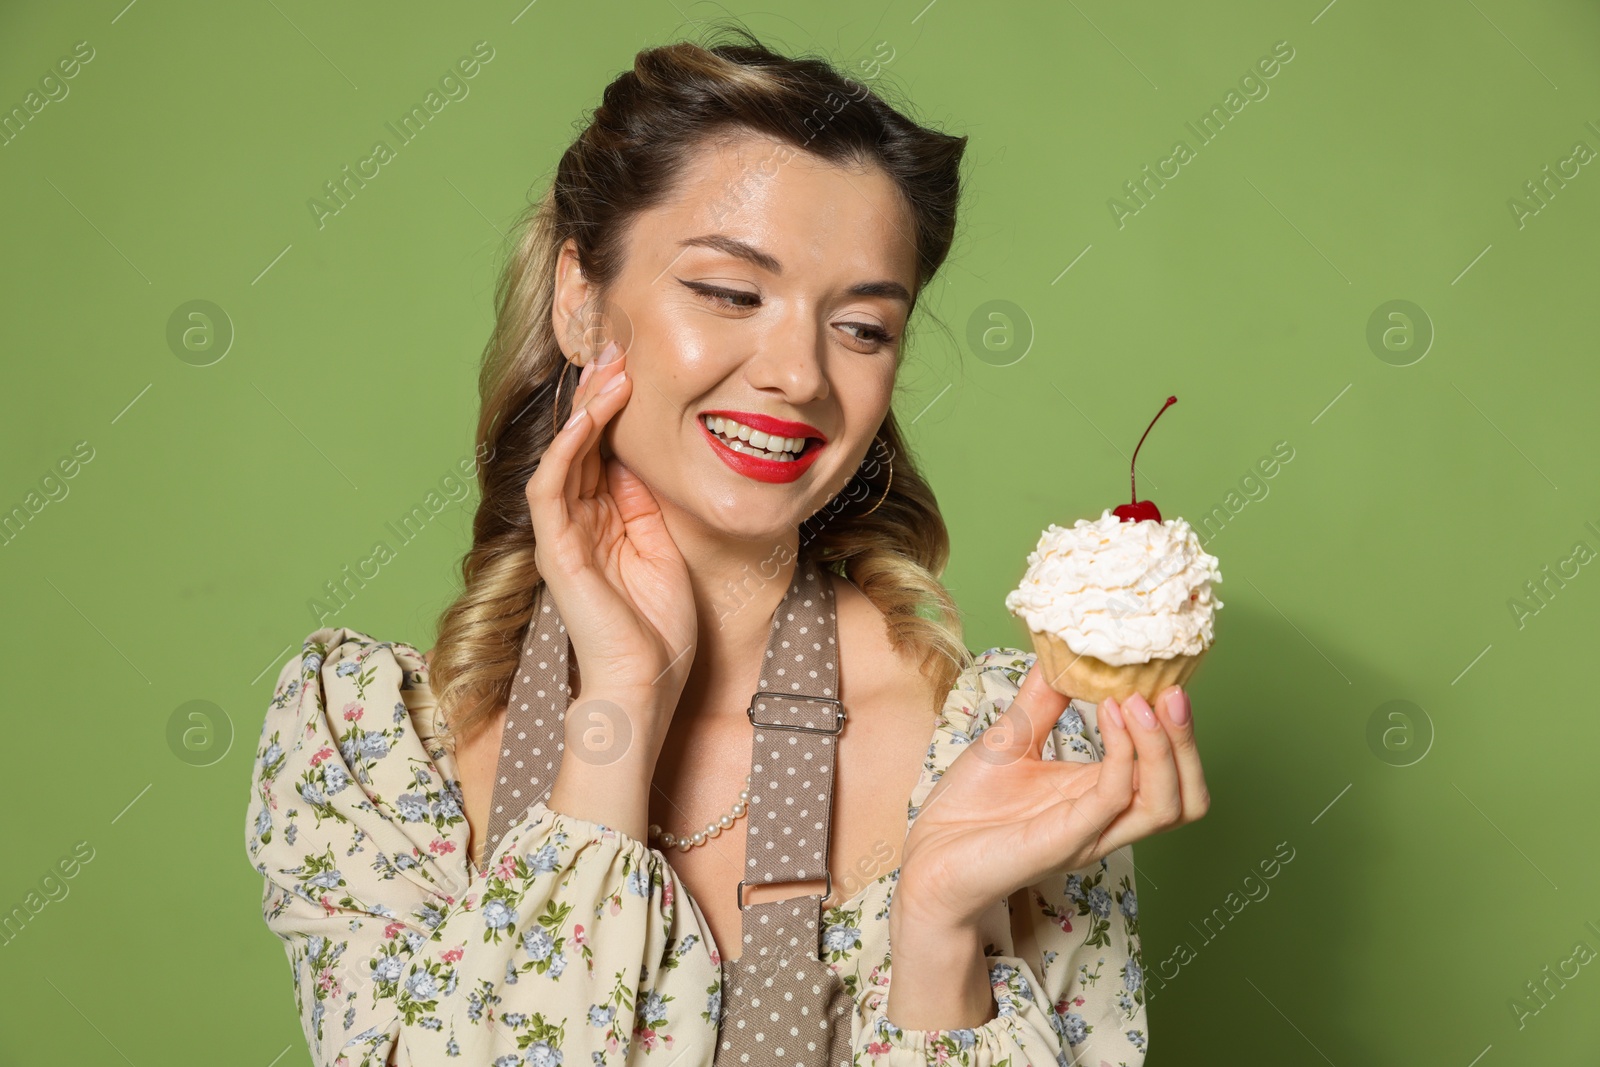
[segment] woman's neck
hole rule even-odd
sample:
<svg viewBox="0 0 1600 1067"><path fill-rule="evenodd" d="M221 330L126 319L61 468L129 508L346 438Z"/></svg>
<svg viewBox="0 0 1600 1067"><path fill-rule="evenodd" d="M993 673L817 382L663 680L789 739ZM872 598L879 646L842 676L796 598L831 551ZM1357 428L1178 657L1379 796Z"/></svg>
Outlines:
<svg viewBox="0 0 1600 1067"><path fill-rule="evenodd" d="M798 567L799 530L768 541L729 539L691 520L674 524L669 517L667 526L687 566L697 615L697 641L680 711L702 706L698 697L719 691L725 685L745 686L753 664L757 664L767 648L772 617L789 589ZM744 715L742 707L726 713Z"/></svg>

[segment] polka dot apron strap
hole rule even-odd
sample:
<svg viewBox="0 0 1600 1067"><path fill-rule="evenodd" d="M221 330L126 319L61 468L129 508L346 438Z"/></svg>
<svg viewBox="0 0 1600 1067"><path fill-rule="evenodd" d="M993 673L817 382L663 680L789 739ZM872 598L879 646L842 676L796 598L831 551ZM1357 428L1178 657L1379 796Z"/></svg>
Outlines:
<svg viewBox="0 0 1600 1067"><path fill-rule="evenodd" d="M832 892L829 851L837 743L846 715L839 698L836 612L833 590L822 569L802 553L791 586L774 614L758 687L746 712L753 726L750 795L746 810L745 875L737 887L743 940L737 960L723 961L720 1017L714 1061L717 1067L778 1065L850 1067L853 999L825 957L821 901ZM549 798L564 747L564 720L570 698L571 645L546 586L541 582L509 698L484 855L485 872L507 833L523 820L534 801ZM826 878L824 893L746 905L745 887L757 883L783 883Z"/></svg>
<svg viewBox="0 0 1600 1067"><path fill-rule="evenodd" d="M719 1067L787 1065L846 1067L851 1063L852 997L826 959L822 941L822 899L831 894L832 882L828 864L837 739L846 717L838 696L838 651L834 593L821 568L802 554L791 587L775 613L758 689L747 712L753 725L750 795L746 811L745 876L737 888L743 942L737 959L723 964L722 1010L714 1062ZM746 905L744 887L756 883L780 883L820 878L828 880L823 893Z"/></svg>
<svg viewBox="0 0 1600 1067"><path fill-rule="evenodd" d="M564 742L564 720L570 697L570 642L544 581L537 586L533 616L529 624L510 693L492 797L488 832L482 853L484 873L507 832L522 821L534 802L546 800L554 784Z"/></svg>

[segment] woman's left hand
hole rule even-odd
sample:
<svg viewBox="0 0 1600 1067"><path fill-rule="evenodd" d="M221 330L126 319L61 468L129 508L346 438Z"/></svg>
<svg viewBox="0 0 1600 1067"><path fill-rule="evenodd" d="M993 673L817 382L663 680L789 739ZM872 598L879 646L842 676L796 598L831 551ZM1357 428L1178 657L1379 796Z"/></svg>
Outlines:
<svg viewBox="0 0 1600 1067"><path fill-rule="evenodd" d="M1185 692L1173 685L1158 696L1156 710L1137 694L1121 705L1109 698L1096 707L1105 758L1095 762L1042 759L1042 748L1069 700L1049 687L1036 661L1008 709L954 760L921 807L905 842L894 908L897 919L952 928L972 924L992 903L1051 874L1086 867L1123 845L1198 819L1208 811L1209 802ZM1144 725L1143 712L1154 716L1154 728ZM1185 721L1180 725L1172 717L1176 708Z"/></svg>

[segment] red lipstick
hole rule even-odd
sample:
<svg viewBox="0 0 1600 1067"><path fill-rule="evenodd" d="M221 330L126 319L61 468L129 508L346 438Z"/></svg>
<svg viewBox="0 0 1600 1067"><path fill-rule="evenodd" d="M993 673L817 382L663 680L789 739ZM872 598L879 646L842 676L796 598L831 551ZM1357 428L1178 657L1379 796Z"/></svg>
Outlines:
<svg viewBox="0 0 1600 1067"><path fill-rule="evenodd" d="M827 438L818 429L808 424L781 419L759 413L733 410L708 410L700 413L702 418L710 416L719 416L728 418L757 430L785 437L816 438L826 444Z"/></svg>
<svg viewBox="0 0 1600 1067"><path fill-rule="evenodd" d="M695 421L715 454L734 471L755 480L771 483L785 483L797 480L816 459L827 440L816 428L809 425L751 412L716 410L701 413ZM803 451L794 460L769 460L738 451L730 447L706 426L705 419L713 415L728 418L766 433L787 437L807 438Z"/></svg>

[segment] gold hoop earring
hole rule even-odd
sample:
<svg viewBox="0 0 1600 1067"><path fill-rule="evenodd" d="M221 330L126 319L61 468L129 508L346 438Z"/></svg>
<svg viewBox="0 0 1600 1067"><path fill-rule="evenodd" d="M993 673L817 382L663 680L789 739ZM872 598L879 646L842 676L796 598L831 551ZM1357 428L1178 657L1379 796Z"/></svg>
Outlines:
<svg viewBox="0 0 1600 1067"><path fill-rule="evenodd" d="M560 418L560 411L559 400L564 381L566 370L573 365L573 361L564 358L562 367L559 373L553 410L552 427L552 437L559 432L558 422Z"/></svg>
<svg viewBox="0 0 1600 1067"><path fill-rule="evenodd" d="M869 515L879 507L887 497L892 483L892 449L888 457L888 479L883 493L875 504L860 516L863 518ZM875 436L874 443L878 443L878 439Z"/></svg>

